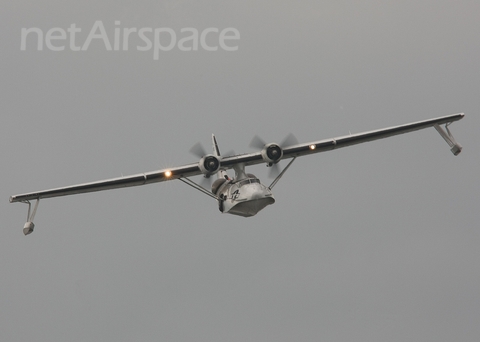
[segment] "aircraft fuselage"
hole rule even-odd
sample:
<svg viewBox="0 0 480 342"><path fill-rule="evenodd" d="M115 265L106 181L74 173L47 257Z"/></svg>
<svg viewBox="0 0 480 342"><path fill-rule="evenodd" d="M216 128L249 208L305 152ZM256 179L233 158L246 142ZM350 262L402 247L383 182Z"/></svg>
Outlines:
<svg viewBox="0 0 480 342"><path fill-rule="evenodd" d="M241 216L248 217L256 215L257 213L268 205L273 204L275 200L270 189L264 185L260 183L259 179L254 177L251 177L235 182L231 180L226 180L225 183L220 186L216 193L219 198L219 210L224 213L228 213Z"/></svg>

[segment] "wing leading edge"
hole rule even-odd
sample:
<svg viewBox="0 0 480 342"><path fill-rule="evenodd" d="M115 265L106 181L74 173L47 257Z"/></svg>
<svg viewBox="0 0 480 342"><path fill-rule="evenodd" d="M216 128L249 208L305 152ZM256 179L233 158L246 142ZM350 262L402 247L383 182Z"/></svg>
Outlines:
<svg viewBox="0 0 480 342"><path fill-rule="evenodd" d="M375 130L327 139L307 143L303 143L287 147L283 149L283 159L308 155L316 153L323 152L367 142L407 133L431 127L442 130L438 125L447 124L463 119L465 113L459 113L431 119ZM243 163L246 165L252 165L264 163L260 152L256 152L250 154L240 155L222 159L222 167L228 168L237 163ZM445 134L440 133L445 140L448 138L453 139L450 133L442 132ZM461 146L457 144L460 151Z"/></svg>
<svg viewBox="0 0 480 342"><path fill-rule="evenodd" d="M431 127L435 127L452 148L452 152L458 154L462 147L455 142L448 128L446 133L438 125L447 124L462 119L465 114L459 113L437 118L376 130L307 143L298 144L287 147L283 150L283 159L292 158L327 151L402 134ZM166 181L198 175L202 174L198 162L188 165L128 176L47 190L16 195L10 197L10 202L26 202L32 200L78 194L114 189L148 184ZM223 169L230 169L237 164L252 165L264 163L261 152L250 153L223 158L220 162Z"/></svg>
<svg viewBox="0 0 480 342"><path fill-rule="evenodd" d="M431 127L438 127L438 125L447 124L460 120L464 117L464 113L460 113L451 115L397 126L344 136L331 139L323 140L306 144L302 144L284 149L284 157L293 157L322 152L367 142L381 139L411 132Z"/></svg>
<svg viewBox="0 0 480 342"><path fill-rule="evenodd" d="M47 190L17 195L10 197L10 202L23 202L31 200L55 197L93 192L128 187L137 186L182 178L202 174L197 163L169 169L165 169L151 172L122 177L87 183L70 186Z"/></svg>

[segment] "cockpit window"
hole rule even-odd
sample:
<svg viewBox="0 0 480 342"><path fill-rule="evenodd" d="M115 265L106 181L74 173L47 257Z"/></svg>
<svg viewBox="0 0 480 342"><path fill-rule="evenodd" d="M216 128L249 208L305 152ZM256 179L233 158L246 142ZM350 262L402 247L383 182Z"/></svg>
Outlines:
<svg viewBox="0 0 480 342"><path fill-rule="evenodd" d="M249 178L251 179L246 179L239 182L238 185L240 187L241 187L247 184L254 183L260 183L259 179L255 178Z"/></svg>

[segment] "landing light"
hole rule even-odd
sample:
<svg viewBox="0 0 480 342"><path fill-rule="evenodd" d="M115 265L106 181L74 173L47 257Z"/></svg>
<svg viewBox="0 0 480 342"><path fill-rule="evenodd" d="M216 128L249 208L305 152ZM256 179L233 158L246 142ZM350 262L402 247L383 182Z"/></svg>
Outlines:
<svg viewBox="0 0 480 342"><path fill-rule="evenodd" d="M171 171L167 171L164 173L165 177L169 178L172 174L172 172Z"/></svg>
<svg viewBox="0 0 480 342"><path fill-rule="evenodd" d="M316 149L316 145L314 144L310 144L312 145L309 145L310 150L315 150Z"/></svg>

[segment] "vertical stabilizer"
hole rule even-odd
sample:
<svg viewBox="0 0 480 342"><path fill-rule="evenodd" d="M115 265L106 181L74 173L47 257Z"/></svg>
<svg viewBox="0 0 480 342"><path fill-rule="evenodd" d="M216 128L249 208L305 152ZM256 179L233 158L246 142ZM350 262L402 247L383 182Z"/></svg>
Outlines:
<svg viewBox="0 0 480 342"><path fill-rule="evenodd" d="M218 144L217 142L214 134L212 134L212 142L213 154L219 158L220 159L221 159L221 155L219 149ZM228 176L225 170L223 169L221 167L217 173L217 178L225 178L225 176L229 177Z"/></svg>
<svg viewBox="0 0 480 342"><path fill-rule="evenodd" d="M221 154L220 153L219 149L218 144L217 142L214 134L212 134L212 139L213 153L215 156L220 157Z"/></svg>

